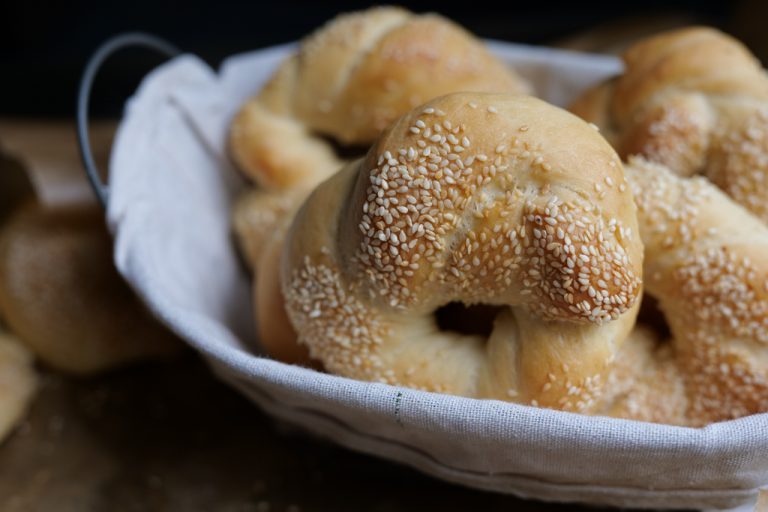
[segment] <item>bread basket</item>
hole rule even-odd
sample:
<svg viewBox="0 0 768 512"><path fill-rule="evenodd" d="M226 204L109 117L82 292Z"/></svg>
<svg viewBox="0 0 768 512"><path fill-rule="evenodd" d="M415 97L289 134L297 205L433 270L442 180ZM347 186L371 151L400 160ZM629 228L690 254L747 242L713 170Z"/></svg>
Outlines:
<svg viewBox="0 0 768 512"><path fill-rule="evenodd" d="M215 71L193 55L179 55L148 74L125 108L111 155L109 193L96 181L107 208L108 224L114 235L116 266L156 315L204 356L219 377L233 386L267 412L346 447L403 463L438 478L468 486L543 500L645 508L728 508L754 501L760 486L768 483L768 413L695 429L682 428L546 410L497 401L469 399L346 379L260 357L252 323L250 283L238 260L229 227L230 202L244 184L230 163L225 143L229 120L239 105L256 90L294 45L284 45L230 57ZM534 83L538 96L563 106L585 88L621 70L615 58L486 41L491 50Z"/></svg>

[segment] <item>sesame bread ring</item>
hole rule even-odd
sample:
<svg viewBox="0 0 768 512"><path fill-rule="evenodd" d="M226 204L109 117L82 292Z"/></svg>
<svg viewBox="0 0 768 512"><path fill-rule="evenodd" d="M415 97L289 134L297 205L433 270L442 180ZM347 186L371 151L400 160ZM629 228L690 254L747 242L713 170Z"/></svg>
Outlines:
<svg viewBox="0 0 768 512"><path fill-rule="evenodd" d="M714 29L697 27L664 33L639 42L624 53L625 73L589 91L570 108L575 114L598 125L623 158L636 155L664 165L682 176L705 175L737 202L768 223L768 75L759 62L740 42Z"/></svg>
<svg viewBox="0 0 768 512"><path fill-rule="evenodd" d="M342 145L369 145L390 123L415 106L440 95L458 91L527 92L529 87L510 69L489 53L481 41L451 21L434 14L416 15L401 8L381 7L339 16L306 38L297 53L285 60L262 91L245 105L233 121L230 137L231 152L240 168L261 186L279 190L302 182L311 187L337 171L344 163L324 136L331 138Z"/></svg>
<svg viewBox="0 0 768 512"><path fill-rule="evenodd" d="M627 175L637 203L641 237L646 249L644 262L644 286L646 293L656 298L670 328L676 359L686 386L689 406L686 415L691 424L699 425L768 411L768 258L768 227L704 178L680 178L662 166L634 158L627 167Z"/></svg>
<svg viewBox="0 0 768 512"><path fill-rule="evenodd" d="M282 260L281 280L288 315L301 341L332 374L472 397L494 398L574 411L590 411L608 368L634 323L642 273L642 250L631 193L626 185L620 160L605 140L586 123L564 111L528 96L461 93L438 98L402 117L376 142L365 158L351 164L318 187L300 209L288 234ZM499 306L490 336L466 335L438 329L433 312L450 302Z"/></svg>

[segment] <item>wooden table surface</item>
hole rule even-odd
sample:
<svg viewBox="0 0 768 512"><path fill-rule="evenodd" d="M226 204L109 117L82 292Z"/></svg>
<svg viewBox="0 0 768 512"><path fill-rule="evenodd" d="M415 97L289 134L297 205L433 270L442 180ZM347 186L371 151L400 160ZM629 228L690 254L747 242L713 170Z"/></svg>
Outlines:
<svg viewBox="0 0 768 512"><path fill-rule="evenodd" d="M422 511L426 510L539 511L570 510L574 508L520 500L512 497L476 491L437 481L402 466L354 453L275 421L215 379L195 355L189 354L174 362L141 365L92 379L75 379L47 373L28 418L0 450L0 509L4 512L54 511L59 512L175 512Z"/></svg>
<svg viewBox="0 0 768 512"><path fill-rule="evenodd" d="M425 510L544 511L576 509L466 489L436 480L405 467L349 451L275 421L214 377L197 356L189 352L170 362L138 365L92 378L69 377L41 368L42 384L29 413L15 433L0 446L0 512L121 512L126 511L189 512L408 511ZM9 156L25 167L39 193L48 204L92 200L80 167L72 123L0 120L0 172L12 172ZM105 166L115 123L100 123L93 131L97 160Z"/></svg>

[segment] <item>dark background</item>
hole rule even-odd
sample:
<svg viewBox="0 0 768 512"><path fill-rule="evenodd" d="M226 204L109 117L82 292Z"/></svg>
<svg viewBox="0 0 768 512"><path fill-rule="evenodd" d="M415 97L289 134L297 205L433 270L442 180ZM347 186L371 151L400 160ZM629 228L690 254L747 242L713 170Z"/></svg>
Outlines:
<svg viewBox="0 0 768 512"><path fill-rule="evenodd" d="M74 110L75 90L87 57L103 40L121 31L142 30L162 36L186 51L196 53L214 66L231 54L299 39L338 13L374 5L370 2L208 2L204 3L139 0L118 2L95 2L81 1L52 3L16 0L0 0L0 117L72 117ZM606 3L532 1L524 2L505 2L494 6L480 2L468 2L464 5L435 2L408 2L407 6L415 11L438 11L483 37L537 44L551 44L583 33L592 27L628 20L678 16L686 20L718 26L738 35L760 55L766 10L756 1L725 2L721 1L655 1L643 0ZM97 81L93 106L94 116L118 116L125 99L136 86L142 75L162 60L143 50L125 50L108 63Z"/></svg>

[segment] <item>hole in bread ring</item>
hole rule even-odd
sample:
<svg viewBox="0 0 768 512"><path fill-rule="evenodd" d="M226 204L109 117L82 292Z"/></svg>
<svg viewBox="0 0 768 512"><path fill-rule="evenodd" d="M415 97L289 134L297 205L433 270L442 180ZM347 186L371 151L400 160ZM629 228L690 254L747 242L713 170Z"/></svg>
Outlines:
<svg viewBox="0 0 768 512"><path fill-rule="evenodd" d="M454 394L510 400L569 410L588 411L601 385L604 372L634 323L639 293L642 255L631 197L625 186L621 164L610 146L587 124L559 109L530 97L464 93L441 97L399 119L362 160L350 164L314 191L297 215L286 240L281 278L287 311L300 339L331 373ZM432 312L450 301L501 306L488 336L440 331Z"/></svg>
<svg viewBox="0 0 768 512"><path fill-rule="evenodd" d="M491 334L496 316L505 308L502 306L496 306L479 303L469 305L459 302L450 302L440 307L433 313L437 327L442 331L448 331L466 335L476 335L487 338Z"/></svg>

